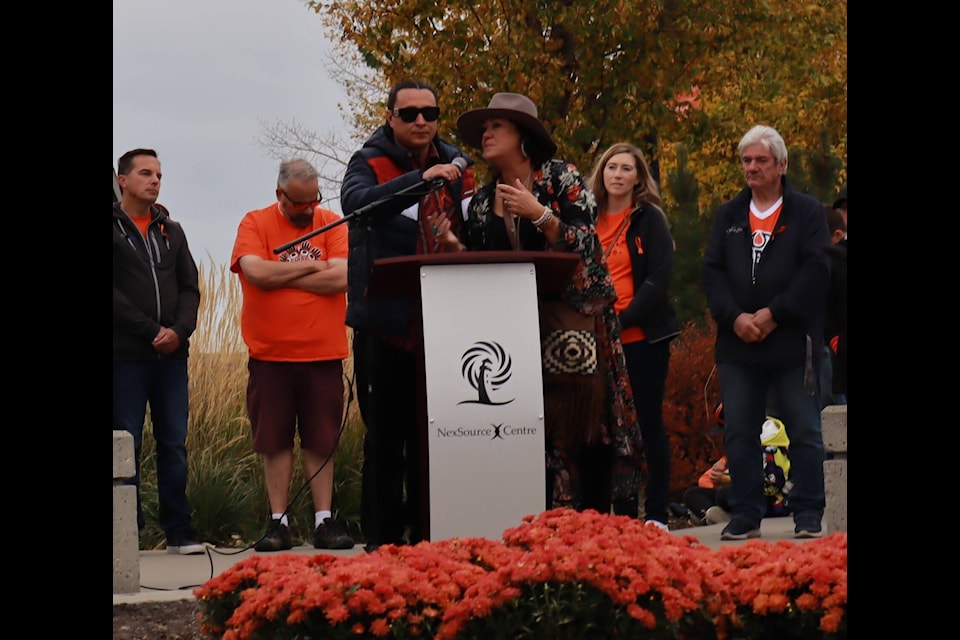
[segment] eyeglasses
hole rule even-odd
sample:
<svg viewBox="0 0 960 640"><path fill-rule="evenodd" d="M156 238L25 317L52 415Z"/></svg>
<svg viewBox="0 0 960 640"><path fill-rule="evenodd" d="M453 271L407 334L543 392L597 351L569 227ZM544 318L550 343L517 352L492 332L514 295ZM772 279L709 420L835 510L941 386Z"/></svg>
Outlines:
<svg viewBox="0 0 960 640"><path fill-rule="evenodd" d="M440 113L439 107L433 106L420 108L414 107L394 108L392 112L394 116L399 116L404 123L412 123L417 119L418 115L422 114L426 122L433 122L438 120Z"/></svg>
<svg viewBox="0 0 960 640"><path fill-rule="evenodd" d="M303 201L303 202L292 199L286 191L282 189L280 189L281 194L284 195L291 204L298 207L310 206L314 206L322 202L322 193L318 191L314 200L308 201Z"/></svg>

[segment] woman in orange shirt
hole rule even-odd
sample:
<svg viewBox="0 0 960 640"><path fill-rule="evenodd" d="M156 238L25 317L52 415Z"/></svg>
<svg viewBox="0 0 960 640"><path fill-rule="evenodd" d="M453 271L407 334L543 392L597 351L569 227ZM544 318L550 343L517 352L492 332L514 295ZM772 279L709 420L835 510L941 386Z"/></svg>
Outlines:
<svg viewBox="0 0 960 640"><path fill-rule="evenodd" d="M618 297L615 306L623 331L621 337L644 444L647 478L644 511L646 522L667 529L670 470L670 449L662 414L662 405L669 362L669 342L682 331L670 302L668 291L673 271L674 244L657 185L639 148L624 141L613 145L602 154L591 175L589 185L597 200L597 230ZM614 496L613 513L638 517L638 495L625 498Z"/></svg>

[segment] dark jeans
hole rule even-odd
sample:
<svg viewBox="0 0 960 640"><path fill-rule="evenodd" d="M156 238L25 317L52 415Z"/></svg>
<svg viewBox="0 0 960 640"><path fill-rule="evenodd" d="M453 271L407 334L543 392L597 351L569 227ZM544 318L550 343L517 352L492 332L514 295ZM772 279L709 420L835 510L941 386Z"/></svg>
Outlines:
<svg viewBox="0 0 960 640"><path fill-rule="evenodd" d="M420 443L417 438L418 367L416 354L399 349L365 332L354 331L353 347L358 403L366 428L363 445L363 458L361 482L361 529L367 543L386 544L401 543L406 527L410 526L410 543L416 543L423 539L421 525ZM404 507L404 487L408 504Z"/></svg>
<svg viewBox="0 0 960 640"><path fill-rule="evenodd" d="M832 388L833 366L831 358L832 354L831 350L828 344L824 344L822 349L819 379L821 409L829 405L835 404Z"/></svg>
<svg viewBox="0 0 960 640"><path fill-rule="evenodd" d="M825 502L823 463L825 459L821 427L820 398L818 392L806 393L804 386L804 364L794 366L782 367L764 367L735 364L718 364L725 418L724 443L732 480L729 498L732 516L758 525L766 512L766 503L763 493L762 449L760 443L761 426L768 412L768 397L776 407L775 415L783 421L790 441L789 449L790 467L789 481L792 485L786 502L795 519L805 516L822 518Z"/></svg>
<svg viewBox="0 0 960 640"><path fill-rule="evenodd" d="M703 518L707 509L714 506L718 506L726 511L730 510L728 499L730 485L723 485L718 488L710 488L697 485L688 488L683 495L683 503L700 518Z"/></svg>
<svg viewBox="0 0 960 640"><path fill-rule="evenodd" d="M707 510L713 506L718 506L725 511L730 512L729 495L730 485L726 484L716 488L711 488L696 486L688 488L683 494L683 503L699 517L703 518ZM768 506L764 517L776 517L787 514L775 511L768 499Z"/></svg>
<svg viewBox="0 0 960 640"><path fill-rule="evenodd" d="M664 393L670 358L669 341L662 341L652 344L644 340L623 345L627 368L638 416L641 435L643 440L647 474L645 492L645 518L668 524L668 513L671 454L662 412Z"/></svg>
<svg viewBox="0 0 960 640"><path fill-rule="evenodd" d="M159 513L159 525L168 538L189 528L191 523L191 510L186 494L188 470L186 447L189 409L187 358L131 362L113 362L113 429L130 431L134 439L136 476L126 483L137 486L137 519L140 530L145 524L139 487L139 470L146 409L149 403L153 434L156 442L156 458Z"/></svg>

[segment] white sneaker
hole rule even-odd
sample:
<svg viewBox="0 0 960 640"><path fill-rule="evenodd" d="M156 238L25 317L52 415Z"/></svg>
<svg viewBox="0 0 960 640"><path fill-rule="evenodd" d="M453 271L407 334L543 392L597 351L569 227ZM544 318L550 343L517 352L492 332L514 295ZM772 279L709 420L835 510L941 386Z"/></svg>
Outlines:
<svg viewBox="0 0 960 640"><path fill-rule="evenodd" d="M731 515L720 507L718 506L711 506L705 513L705 519L708 524L717 524L729 522L731 519Z"/></svg>
<svg viewBox="0 0 960 640"><path fill-rule="evenodd" d="M189 542L184 544L171 546L167 546L167 552L172 554L185 555L196 555L204 553L207 547L204 544L196 542Z"/></svg>
<svg viewBox="0 0 960 640"><path fill-rule="evenodd" d="M205 553L206 546L198 541L191 530L180 534L168 537L166 547L168 553L183 555L193 555Z"/></svg>
<svg viewBox="0 0 960 640"><path fill-rule="evenodd" d="M668 525L656 520L646 520L645 523L647 525L651 525L661 529L664 531L669 531Z"/></svg>

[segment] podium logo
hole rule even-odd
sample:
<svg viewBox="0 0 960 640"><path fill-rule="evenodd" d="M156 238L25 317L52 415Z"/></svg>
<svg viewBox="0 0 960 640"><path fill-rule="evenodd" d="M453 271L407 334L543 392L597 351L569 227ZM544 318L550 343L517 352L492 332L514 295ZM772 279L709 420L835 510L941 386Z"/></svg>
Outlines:
<svg viewBox="0 0 960 640"><path fill-rule="evenodd" d="M439 438L464 438L487 437L491 440L499 439L506 441L507 437L520 436L537 436L539 431L534 427L519 427L503 423L497 424L490 423L490 428L482 427L478 428L458 427L449 429L441 428L437 428L436 435Z"/></svg>
<svg viewBox="0 0 960 640"><path fill-rule="evenodd" d="M504 405L513 402L515 398L498 401L494 400L496 393L512 376L512 359L498 343L484 341L476 343L465 351L461 357L461 369L463 378L477 393L477 398L462 401L458 404L471 403L489 405Z"/></svg>

